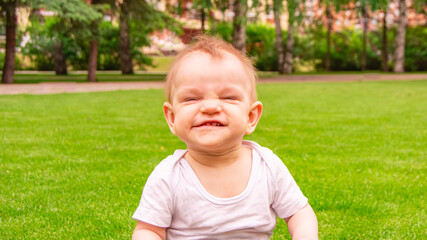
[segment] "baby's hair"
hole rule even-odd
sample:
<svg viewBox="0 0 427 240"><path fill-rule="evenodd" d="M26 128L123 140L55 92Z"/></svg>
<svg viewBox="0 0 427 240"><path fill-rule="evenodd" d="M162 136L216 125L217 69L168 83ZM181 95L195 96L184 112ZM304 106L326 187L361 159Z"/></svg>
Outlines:
<svg viewBox="0 0 427 240"><path fill-rule="evenodd" d="M202 52L210 55L214 59L221 60L224 56L224 52L228 52L237 58L242 64L246 72L252 89L250 95L252 101L257 101L256 89L256 85L257 77L255 69L252 62L243 52L236 49L229 43L223 40L216 37L208 36L204 35L200 35L195 38L197 40L196 43L187 48L178 54L171 66L166 78L166 85L164 95L166 99L170 102L171 98L171 91L172 85L179 70L180 64L185 57L190 55L195 52Z"/></svg>

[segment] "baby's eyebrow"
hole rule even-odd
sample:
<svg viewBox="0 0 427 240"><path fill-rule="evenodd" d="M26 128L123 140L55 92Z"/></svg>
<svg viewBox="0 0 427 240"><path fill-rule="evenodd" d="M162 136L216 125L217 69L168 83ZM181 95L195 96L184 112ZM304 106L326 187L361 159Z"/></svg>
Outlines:
<svg viewBox="0 0 427 240"><path fill-rule="evenodd" d="M193 87L186 87L184 88L178 89L180 90L176 92L177 97L178 96L180 96L188 94L200 94L202 92L199 88Z"/></svg>
<svg viewBox="0 0 427 240"><path fill-rule="evenodd" d="M247 90L239 86L236 86L232 85L230 86L224 86L221 90L220 92L222 93L227 92L225 93L230 92L237 94L241 94L243 90L244 91L248 91Z"/></svg>

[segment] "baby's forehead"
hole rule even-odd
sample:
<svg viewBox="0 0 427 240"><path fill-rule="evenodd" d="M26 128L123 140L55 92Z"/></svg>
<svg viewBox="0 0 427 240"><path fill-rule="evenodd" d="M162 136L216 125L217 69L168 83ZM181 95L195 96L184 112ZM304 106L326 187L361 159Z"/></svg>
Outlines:
<svg viewBox="0 0 427 240"><path fill-rule="evenodd" d="M237 56L224 50L219 50L214 54L206 52L199 50L194 51L190 52L184 56L178 61L178 65L182 65L184 63L190 62L209 61L211 62L213 67L214 66L226 62L232 62L237 64L244 68L243 64L239 59Z"/></svg>
<svg viewBox="0 0 427 240"><path fill-rule="evenodd" d="M208 79L217 77L217 79L228 79L223 83L228 85L242 84L246 86L250 85L249 75L244 66L233 54L224 53L223 57L215 57L203 52L195 52L184 59L183 59L177 67L174 77L172 86L180 85L178 84L185 80L188 83L192 82L195 83L204 82Z"/></svg>

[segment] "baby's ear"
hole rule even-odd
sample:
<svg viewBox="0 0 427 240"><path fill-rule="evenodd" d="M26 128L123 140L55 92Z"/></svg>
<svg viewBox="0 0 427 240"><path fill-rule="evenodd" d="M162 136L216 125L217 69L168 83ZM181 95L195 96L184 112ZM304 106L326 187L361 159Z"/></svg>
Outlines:
<svg viewBox="0 0 427 240"><path fill-rule="evenodd" d="M249 114L248 118L248 122L247 129L245 134L248 135L252 133L255 129L262 114L263 106L261 102L260 101L256 101L251 105Z"/></svg>
<svg viewBox="0 0 427 240"><path fill-rule="evenodd" d="M174 114L172 109L172 105L168 102L165 102L163 105L163 109L164 115L171 132L175 135L174 125L174 121L175 119Z"/></svg>

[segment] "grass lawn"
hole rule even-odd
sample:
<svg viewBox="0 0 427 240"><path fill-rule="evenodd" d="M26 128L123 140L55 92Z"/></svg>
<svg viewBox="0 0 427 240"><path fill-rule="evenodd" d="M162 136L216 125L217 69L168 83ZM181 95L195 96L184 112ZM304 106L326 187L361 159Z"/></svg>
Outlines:
<svg viewBox="0 0 427 240"><path fill-rule="evenodd" d="M61 76L57 76L52 73L44 73L40 73L32 74L15 74L14 83L28 83L51 82L87 82L87 74L72 74ZM122 75L119 72L115 73L109 73L101 72L97 74L97 81L101 82L122 81L161 81L165 80L166 73L153 73L126 75Z"/></svg>
<svg viewBox="0 0 427 240"><path fill-rule="evenodd" d="M176 149L186 147L169 132L162 114L162 90L157 90L45 95L30 95L0 96L0 239L129 239L136 222L130 218L138 204L143 186L149 174L158 162ZM264 84L259 86L259 96L264 105L264 114L254 134L248 137L273 150L285 162L317 214L321 239L427 239L426 199L427 147L427 81L392 82L308 83ZM284 221L280 221L272 239L289 239Z"/></svg>
<svg viewBox="0 0 427 240"><path fill-rule="evenodd" d="M53 73L45 73L41 72L31 74L25 73L21 73L15 74L14 83L20 84L29 83L52 82L87 82L87 74L80 74L72 73L68 75L61 76L57 76ZM111 72L99 72L97 75L97 81L100 82L135 81L164 81L166 77L166 72L161 72L155 73L151 72L143 73L139 73L131 75L123 75L119 72L109 73ZM258 72L258 76L261 78L273 77L278 76L278 72Z"/></svg>

